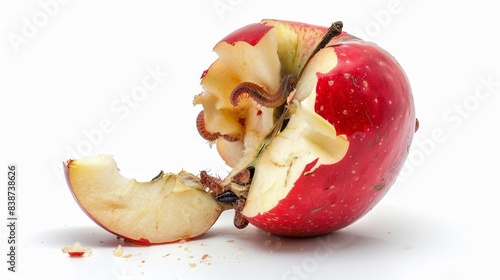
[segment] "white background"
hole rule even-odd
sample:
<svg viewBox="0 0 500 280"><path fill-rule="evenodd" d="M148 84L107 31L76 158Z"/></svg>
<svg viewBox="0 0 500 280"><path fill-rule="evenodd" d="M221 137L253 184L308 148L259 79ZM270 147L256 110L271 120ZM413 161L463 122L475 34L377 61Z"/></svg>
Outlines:
<svg viewBox="0 0 500 280"><path fill-rule="evenodd" d="M366 1L275 1L219 0L197 1L2 1L1 59L1 140L2 145L1 166L6 181L6 166L14 162L18 168L18 273L7 273L7 262L1 261L0 270L10 278L62 274L67 279L177 279L225 277L239 279L428 279L444 280L499 279L500 249L500 216L498 147L500 76L498 59L499 7L492 1L430 1L388 0ZM312 239L289 239L270 236L252 227L240 231L233 228L231 213L224 214L211 230L200 239L183 244L140 247L125 243L95 225L76 205L62 177L60 164L69 157L105 153L114 154L123 175L143 180L153 178L160 169L176 173L182 169L195 173L207 168L223 177L228 168L197 134L193 121L200 108L192 106L192 97L200 92L199 77L215 58L212 47L229 32L263 18L285 19L324 25L342 19L346 31L378 44L393 54L406 71L412 85L420 127L403 173L386 197L370 213L353 225L334 234ZM156 88L147 92L132 108L122 101L149 74L148 70L161 72ZM72 260L60 250L77 241L94 250L94 256ZM2 260L7 259L7 226L0 226L0 239ZM121 243L132 258L113 258L112 248ZM0 191L2 212L6 213L6 191ZM109 122L106 130L96 134L101 122ZM211 257L200 263L204 253Z"/></svg>

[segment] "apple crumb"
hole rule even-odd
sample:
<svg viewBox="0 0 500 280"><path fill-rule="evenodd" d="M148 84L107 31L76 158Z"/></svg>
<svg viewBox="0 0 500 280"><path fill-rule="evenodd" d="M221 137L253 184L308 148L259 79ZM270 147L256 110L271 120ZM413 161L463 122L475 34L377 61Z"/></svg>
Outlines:
<svg viewBox="0 0 500 280"><path fill-rule="evenodd" d="M113 251L113 255L117 257L121 257L122 256L124 251L121 245L119 244Z"/></svg>
<svg viewBox="0 0 500 280"><path fill-rule="evenodd" d="M189 263L190 268L194 268L198 266L197 265L196 263Z"/></svg>
<svg viewBox="0 0 500 280"><path fill-rule="evenodd" d="M414 247L410 245L409 245L405 245L404 248L404 250L410 250Z"/></svg>
<svg viewBox="0 0 500 280"><path fill-rule="evenodd" d="M82 247L81 243L77 241L76 243L71 246L62 248L62 252L64 253L68 253L70 257L81 257L85 254L87 254L89 256L93 255L92 254L92 250L91 249Z"/></svg>

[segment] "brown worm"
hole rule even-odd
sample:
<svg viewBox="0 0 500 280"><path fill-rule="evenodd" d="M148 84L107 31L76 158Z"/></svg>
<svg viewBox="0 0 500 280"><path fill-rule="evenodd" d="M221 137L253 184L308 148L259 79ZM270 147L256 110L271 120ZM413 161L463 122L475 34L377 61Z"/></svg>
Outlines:
<svg viewBox="0 0 500 280"><path fill-rule="evenodd" d="M240 140L240 137L236 136L227 135L223 135L224 140L231 142L236 142Z"/></svg>
<svg viewBox="0 0 500 280"><path fill-rule="evenodd" d="M297 77L293 74L289 74L284 77L281 82L280 87L277 94L271 95L267 90L260 86L254 83L250 82L244 82L235 87L230 96L230 101L233 106L237 106L242 99L249 97L262 106L269 108L275 108L280 106L286 102L289 95L295 88L298 81Z"/></svg>
<svg viewBox="0 0 500 280"><path fill-rule="evenodd" d="M224 192L224 189L222 185L222 180L219 178L210 175L205 171L204 170L200 172L200 181L204 187L208 188L215 196L219 195Z"/></svg>
<svg viewBox="0 0 500 280"><path fill-rule="evenodd" d="M233 203L233 208L235 211L235 215L233 221L234 226L239 229L242 229L246 227L249 223L241 213L243 209L246 202L246 198L241 198L239 199Z"/></svg>
<svg viewBox="0 0 500 280"><path fill-rule="evenodd" d="M240 136L225 135L219 134L221 133L216 133L208 132L205 127L204 113L203 109L198 115L196 119L196 126L199 133L201 137L210 142L213 142L219 138L222 137L227 141L231 142L235 142L240 140Z"/></svg>
<svg viewBox="0 0 500 280"><path fill-rule="evenodd" d="M197 129L201 137L211 142L217 140L222 135L219 133L212 133L207 131L205 127L204 115L204 111L202 109L198 115L196 121L196 123Z"/></svg>
<svg viewBox="0 0 500 280"><path fill-rule="evenodd" d="M235 215L234 218L233 223L236 228L241 229L245 228L249 223L241 213L237 211L235 211Z"/></svg>
<svg viewBox="0 0 500 280"><path fill-rule="evenodd" d="M231 178L231 182L235 183L239 185L246 185L250 183L252 178L252 171L251 173L250 169L247 168L245 169L244 169L239 172Z"/></svg>

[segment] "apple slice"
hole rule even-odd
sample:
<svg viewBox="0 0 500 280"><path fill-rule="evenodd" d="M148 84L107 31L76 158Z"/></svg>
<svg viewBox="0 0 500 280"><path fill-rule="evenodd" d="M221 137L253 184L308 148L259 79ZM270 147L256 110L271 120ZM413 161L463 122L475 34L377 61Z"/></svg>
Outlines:
<svg viewBox="0 0 500 280"><path fill-rule="evenodd" d="M120 174L115 161L111 155L99 155L75 160L68 160L64 165L67 182L76 201L88 216L99 225L110 232L131 241L145 245L172 242L191 239L204 233L213 225L220 215L223 209L211 194L207 193L197 177L193 175L183 171L178 174L162 173L150 182L139 182L134 179L125 178Z"/></svg>

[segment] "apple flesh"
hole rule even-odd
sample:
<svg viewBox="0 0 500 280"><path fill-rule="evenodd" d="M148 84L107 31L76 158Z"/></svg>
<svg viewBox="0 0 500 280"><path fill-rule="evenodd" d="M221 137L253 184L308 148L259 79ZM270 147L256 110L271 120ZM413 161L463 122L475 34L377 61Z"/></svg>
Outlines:
<svg viewBox="0 0 500 280"><path fill-rule="evenodd" d="M204 188L197 177L185 172L177 174L164 174L162 173L150 182L141 182L123 177L119 172L115 161L111 155L99 155L65 162L64 167L68 184L73 195L77 202L83 210L92 220L105 229L118 236L137 243L146 245L172 242L191 239L202 234L208 230L218 218L223 209Z"/></svg>
<svg viewBox="0 0 500 280"><path fill-rule="evenodd" d="M407 155L416 126L415 110L410 85L402 68L390 54L375 44L361 40L343 31L318 52L311 56L313 50L323 38L328 28L295 22L272 20L264 20L235 31L213 47L219 58L202 74L202 93L195 97L194 102L203 106L203 133L220 136L215 142L220 155L233 170L224 181L224 188L247 200L241 213L251 224L273 234L288 236L312 236L327 233L348 226L363 216L377 204L394 183ZM235 106L230 102L232 91L243 82L251 82L267 90L270 94L278 93L282 78L288 74L295 74L299 79L293 92L285 104L274 108L267 108L250 98L244 98ZM231 182L233 177L249 167L255 170L250 184L245 190ZM280 126L279 133L272 134L285 109L291 113Z"/></svg>

